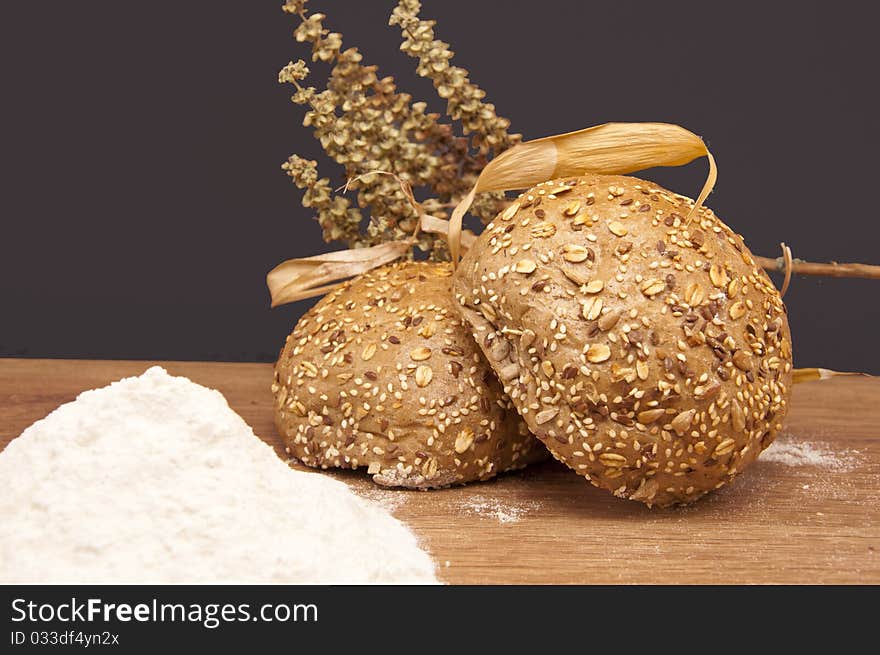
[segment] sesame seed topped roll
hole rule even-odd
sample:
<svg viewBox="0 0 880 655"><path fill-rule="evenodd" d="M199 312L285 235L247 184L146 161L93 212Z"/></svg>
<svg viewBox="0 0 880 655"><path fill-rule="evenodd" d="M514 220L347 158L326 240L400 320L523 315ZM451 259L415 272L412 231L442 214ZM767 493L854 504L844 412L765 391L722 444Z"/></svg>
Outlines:
<svg viewBox="0 0 880 655"><path fill-rule="evenodd" d="M790 395L792 354L788 320L780 295L739 237L705 207L686 220L693 202L644 180L621 176L591 175L542 183L524 193L490 223L465 255L455 274L453 289L459 308L510 397L532 431L558 459L596 485L622 497L660 506L690 502L731 480L767 447L780 429Z"/></svg>
<svg viewBox="0 0 880 655"><path fill-rule="evenodd" d="M284 345L274 373L275 423L291 454L310 467L366 468L377 484L415 488L430 488L491 478L500 472L521 467L547 456L546 449L529 433L455 309L451 292L452 267L448 263L402 262L369 271L327 295L303 316Z"/></svg>

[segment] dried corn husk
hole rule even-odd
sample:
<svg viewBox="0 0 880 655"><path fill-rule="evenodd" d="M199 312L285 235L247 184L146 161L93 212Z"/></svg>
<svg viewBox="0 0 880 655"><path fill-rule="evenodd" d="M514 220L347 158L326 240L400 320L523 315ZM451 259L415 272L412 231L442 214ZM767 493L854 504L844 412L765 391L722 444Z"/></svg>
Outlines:
<svg viewBox="0 0 880 655"><path fill-rule="evenodd" d="M338 251L305 258L287 260L277 266L267 274L267 285L270 291L272 307L324 294L339 286L339 281L361 274L371 269L391 262L405 255L413 246L415 240L393 241L371 247Z"/></svg>
<svg viewBox="0 0 880 655"><path fill-rule="evenodd" d="M271 297L271 307L326 294L339 286L342 280L350 278L405 256L416 243L416 237L406 240L396 241L365 248L344 250L311 257L288 260L280 264L267 274L267 284ZM423 213L420 220L420 231L448 236L449 221ZM468 248L476 238L475 233L463 229L460 240L463 248Z"/></svg>
<svg viewBox="0 0 880 655"><path fill-rule="evenodd" d="M835 377L846 376L854 376L873 377L865 373L855 372L840 372L822 368L803 368L803 369L793 369L793 382L794 384L812 381L819 381L831 379Z"/></svg>
<svg viewBox="0 0 880 655"><path fill-rule="evenodd" d="M714 186L717 176L717 168L714 159L701 138L680 126L664 123L607 123L574 132L542 138L520 144L504 152L487 164L470 192L456 207L450 220L448 240L453 262L457 262L460 250L462 220L478 192L501 191L527 188L550 179L581 175L588 172L604 174L624 174L659 166L677 166L686 164L705 155L710 163L706 181L691 214L703 203Z"/></svg>

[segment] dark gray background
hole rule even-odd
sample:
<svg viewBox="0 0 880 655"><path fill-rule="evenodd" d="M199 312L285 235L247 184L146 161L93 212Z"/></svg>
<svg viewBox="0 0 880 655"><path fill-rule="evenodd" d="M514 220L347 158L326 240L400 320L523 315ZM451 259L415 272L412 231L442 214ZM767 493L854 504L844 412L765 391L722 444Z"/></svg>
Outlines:
<svg viewBox="0 0 880 655"><path fill-rule="evenodd" d="M288 101L290 90L275 83L278 68L307 52L290 37L295 21L281 12L277 1L23 2L7 4L2 21L3 138L2 253L0 260L0 356L273 360L286 334L311 301L270 311L263 274L282 260L323 250L318 228L278 165L292 152L317 158L320 149L301 123L303 110ZM875 168L878 137L876 21L865 3L477 1L425 0L423 15L439 19L438 31L516 130L531 138L612 120L677 122L704 136L718 159L721 179L708 204L746 238L755 253L776 257L782 239L803 259L879 262ZM880 372L875 346L880 282L798 278L787 296L798 365ZM416 96L443 110L429 83L414 76L415 62L400 52L398 29L386 26L393 1L312 0L311 9L329 14L327 24ZM695 194L704 176L705 161L681 169L652 171L647 175L679 192ZM324 159L321 167L341 183L341 172Z"/></svg>

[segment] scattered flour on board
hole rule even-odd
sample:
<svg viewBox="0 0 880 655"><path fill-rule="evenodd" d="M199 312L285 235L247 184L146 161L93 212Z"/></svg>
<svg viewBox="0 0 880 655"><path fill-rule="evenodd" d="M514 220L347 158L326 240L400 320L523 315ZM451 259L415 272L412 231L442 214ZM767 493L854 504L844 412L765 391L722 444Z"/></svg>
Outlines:
<svg viewBox="0 0 880 655"><path fill-rule="evenodd" d="M760 456L759 461L779 463L789 466L809 466L825 468L842 472L852 470L858 462L858 451L836 451L814 442L800 441L789 439L778 439L765 451Z"/></svg>
<svg viewBox="0 0 880 655"><path fill-rule="evenodd" d="M419 493L423 492L400 489L390 489L378 486L374 486L366 489L352 489L356 494L365 499L381 506L389 512L393 514L404 505L405 505L408 499L408 494Z"/></svg>
<svg viewBox="0 0 880 655"><path fill-rule="evenodd" d="M0 517L0 583L437 583L434 564L409 530L380 505L357 497L346 485L322 475L291 470L228 405L221 394L154 366L144 373L83 394L25 430L0 455Z"/></svg>
<svg viewBox="0 0 880 655"><path fill-rule="evenodd" d="M494 498L488 498L484 496L472 496L461 505L461 509L466 513L496 520L502 524L518 522L526 515L533 511L540 509L541 504L533 501L510 503Z"/></svg>

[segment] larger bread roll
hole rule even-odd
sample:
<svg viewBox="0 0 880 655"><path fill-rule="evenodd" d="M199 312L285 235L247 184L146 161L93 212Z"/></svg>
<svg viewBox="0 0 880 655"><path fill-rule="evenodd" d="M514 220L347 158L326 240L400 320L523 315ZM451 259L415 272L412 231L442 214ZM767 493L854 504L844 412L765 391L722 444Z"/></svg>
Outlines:
<svg viewBox="0 0 880 655"><path fill-rule="evenodd" d="M452 269L448 263L404 262L376 269L354 279L322 299L301 318L283 348L275 369L275 422L291 454L310 467L366 468L377 484L428 489L487 478L547 457L546 449L529 434L453 306L451 290Z"/></svg>
<svg viewBox="0 0 880 655"><path fill-rule="evenodd" d="M622 497L660 506L690 502L728 482L774 440L787 409L791 383L791 343L785 308L779 294L742 241L708 209L701 209L689 224L685 219L693 202L646 181L630 177L589 175L578 179L549 181L530 189L490 223L460 263L454 278L454 294L481 347L528 425L557 458L596 485Z"/></svg>

